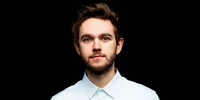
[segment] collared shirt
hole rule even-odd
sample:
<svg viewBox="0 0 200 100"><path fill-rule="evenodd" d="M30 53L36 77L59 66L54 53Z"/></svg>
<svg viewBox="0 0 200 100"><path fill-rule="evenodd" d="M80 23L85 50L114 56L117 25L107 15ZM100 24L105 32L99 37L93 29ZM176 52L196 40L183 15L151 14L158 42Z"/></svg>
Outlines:
<svg viewBox="0 0 200 100"><path fill-rule="evenodd" d="M124 77L123 78L117 69L116 68L116 73L112 80L103 88L100 88L94 85L88 78L85 72L82 80L79 81L75 84L65 89L54 95L51 99L52 100L159 100L159 98L155 91L143 85L129 80Z"/></svg>

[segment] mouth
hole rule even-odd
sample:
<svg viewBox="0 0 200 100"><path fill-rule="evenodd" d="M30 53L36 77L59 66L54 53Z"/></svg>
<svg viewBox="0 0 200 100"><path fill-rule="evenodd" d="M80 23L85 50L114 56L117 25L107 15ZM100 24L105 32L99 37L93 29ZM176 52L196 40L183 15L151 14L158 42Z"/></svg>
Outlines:
<svg viewBox="0 0 200 100"><path fill-rule="evenodd" d="M102 56L96 56L92 57L92 59L99 59L104 57Z"/></svg>
<svg viewBox="0 0 200 100"><path fill-rule="evenodd" d="M105 57L104 55L94 55L89 57L92 59L99 59Z"/></svg>

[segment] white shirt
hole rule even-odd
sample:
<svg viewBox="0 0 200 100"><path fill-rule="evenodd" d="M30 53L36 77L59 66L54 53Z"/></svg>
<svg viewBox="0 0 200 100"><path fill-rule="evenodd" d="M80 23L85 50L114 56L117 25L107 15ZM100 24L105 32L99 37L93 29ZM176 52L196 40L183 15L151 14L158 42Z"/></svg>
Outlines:
<svg viewBox="0 0 200 100"><path fill-rule="evenodd" d="M52 96L51 100L159 100L159 98L155 91L141 84L128 80L124 77L122 77L117 69L115 70L117 70L115 75L111 81L103 88L99 88L92 83L88 78L85 72L83 78L83 79L79 81L75 84L61 91L53 96Z"/></svg>

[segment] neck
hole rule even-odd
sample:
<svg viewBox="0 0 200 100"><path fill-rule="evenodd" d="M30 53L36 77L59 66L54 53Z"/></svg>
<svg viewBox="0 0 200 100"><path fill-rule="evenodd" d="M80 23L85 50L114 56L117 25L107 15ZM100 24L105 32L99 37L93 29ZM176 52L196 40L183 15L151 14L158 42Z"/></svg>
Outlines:
<svg viewBox="0 0 200 100"><path fill-rule="evenodd" d="M100 88L103 88L105 86L111 81L115 74L116 73L115 70L114 66L112 67L110 68L112 69L110 69L106 72L100 75L98 73L98 75L89 71L88 69L87 71L87 75L90 81L95 85Z"/></svg>

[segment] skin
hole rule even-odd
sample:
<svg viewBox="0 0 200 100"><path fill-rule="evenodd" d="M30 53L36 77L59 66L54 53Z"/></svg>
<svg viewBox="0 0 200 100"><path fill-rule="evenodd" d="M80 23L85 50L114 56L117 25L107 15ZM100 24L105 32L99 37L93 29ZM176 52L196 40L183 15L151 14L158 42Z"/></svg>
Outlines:
<svg viewBox="0 0 200 100"><path fill-rule="evenodd" d="M123 38L120 38L117 45L114 32L114 27L110 21L111 20L106 20L95 18L90 18L86 20L81 24L79 35L79 45L78 47L74 41L74 45L78 54L82 57L83 61L85 62L87 66L86 71L88 77L92 83L101 88L102 88L107 84L108 84L110 80L114 77L115 73L115 67L114 63L116 55L120 53L124 42Z"/></svg>

